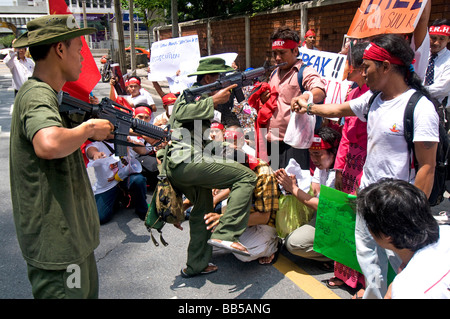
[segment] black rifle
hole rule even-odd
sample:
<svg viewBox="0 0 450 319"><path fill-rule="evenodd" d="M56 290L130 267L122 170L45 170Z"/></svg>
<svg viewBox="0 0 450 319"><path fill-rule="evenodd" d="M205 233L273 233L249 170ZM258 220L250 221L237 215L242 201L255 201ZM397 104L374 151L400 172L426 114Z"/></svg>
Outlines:
<svg viewBox="0 0 450 319"><path fill-rule="evenodd" d="M164 129L146 122L139 119L133 118L133 114L131 110L107 98L103 98L99 104L91 104L70 96L68 93L62 91L58 94L59 108L60 113L66 113L70 114L75 113L85 115L85 120L92 118L96 118L109 120L114 126L114 143L115 155L120 156L127 156L127 146L143 146L127 142L127 137L130 133L130 129L139 134L155 139L159 141L156 145L161 142L165 142L171 139L169 126Z"/></svg>
<svg viewBox="0 0 450 319"><path fill-rule="evenodd" d="M268 67L262 67L247 71L241 72L236 72L225 74L226 75L221 74L218 80L212 83L204 85L199 87L186 89L183 93L185 97L187 103L191 103L199 96L205 93L209 93L215 91L225 88L234 84L237 84L237 87L233 89L233 94L236 98L239 103L245 99L244 95L242 91L242 87L252 85L254 80L262 76L268 71L287 64L286 62L280 64Z"/></svg>

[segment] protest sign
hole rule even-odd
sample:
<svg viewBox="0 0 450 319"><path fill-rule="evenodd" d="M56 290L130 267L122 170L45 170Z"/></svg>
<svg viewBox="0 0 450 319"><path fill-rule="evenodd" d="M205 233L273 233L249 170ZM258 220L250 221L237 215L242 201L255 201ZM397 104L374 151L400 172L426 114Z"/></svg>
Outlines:
<svg viewBox="0 0 450 319"><path fill-rule="evenodd" d="M347 56L345 55L323 51L306 49L305 47L299 47L299 58L302 59L305 64L311 66L317 70L321 77L325 79L327 83L325 104L340 104L345 102L348 89L352 82L343 79L344 75L344 71L346 64Z"/></svg>
<svg viewBox="0 0 450 319"><path fill-rule="evenodd" d="M355 201L356 197L326 186L321 185L316 219L314 244L313 249L329 258L361 273L362 272L356 256L355 231L355 224L356 218L355 207ZM396 274L389 263L387 277L388 283L392 282Z"/></svg>
<svg viewBox="0 0 450 319"><path fill-rule="evenodd" d="M317 208L316 226L314 244L314 251L318 252L340 263L360 272L360 267L357 261L356 255L355 238L355 221L356 217L353 206L348 201L356 198L356 196L347 194L326 186L321 185L318 209Z"/></svg>
<svg viewBox="0 0 450 319"><path fill-rule="evenodd" d="M177 83L177 87L173 93L180 92L184 86L186 87L191 86L195 78L188 78L187 75L194 72L197 69L200 58L200 52L197 35L175 38L158 41L153 43L151 48L150 71L148 78L151 81L164 81L168 80L170 86L170 83Z"/></svg>
<svg viewBox="0 0 450 319"><path fill-rule="evenodd" d="M392 33L401 34L405 34L413 32L416 26L426 4L428 0L363 0L355 15L348 32L348 36L354 38L364 38L380 34Z"/></svg>

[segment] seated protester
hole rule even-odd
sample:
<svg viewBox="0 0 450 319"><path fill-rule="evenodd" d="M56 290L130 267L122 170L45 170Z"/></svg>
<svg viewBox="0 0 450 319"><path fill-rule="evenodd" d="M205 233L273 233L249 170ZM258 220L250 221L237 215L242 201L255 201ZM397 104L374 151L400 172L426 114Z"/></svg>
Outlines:
<svg viewBox="0 0 450 319"><path fill-rule="evenodd" d="M227 128L224 136L226 141L232 143L233 139L235 145L233 146L237 149L240 149L247 154L256 157L256 153L255 149L250 146L245 138L244 131L240 126L233 125L228 127Z"/></svg>
<svg viewBox="0 0 450 319"><path fill-rule="evenodd" d="M291 193L302 203L316 211L318 207L320 188L323 185L334 188L335 184L335 172L333 168L336 155L341 137L340 133L328 127L321 127L318 132L318 135L315 135L309 151L312 162L316 166L311 185L314 196L312 196L300 189L297 185L296 177L293 175L289 177L284 169L278 169L275 173L278 182L286 191ZM321 267L331 271L333 270L333 264L328 264L330 259L321 254L314 251L313 246L315 230L316 213L310 222L298 228L286 237L285 244L288 251L295 255L321 262Z"/></svg>
<svg viewBox="0 0 450 319"><path fill-rule="evenodd" d="M401 299L450 299L450 225L439 225L433 216L425 193L415 186L403 180L389 179L383 179L379 181L371 184L359 192L356 202L357 213L365 220L368 230L380 247L391 250L401 258L402 262L399 272L391 284L391 294L387 293L384 298Z"/></svg>
<svg viewBox="0 0 450 319"><path fill-rule="evenodd" d="M223 124L215 121L214 120L211 124L210 130L209 137L211 140L216 141L223 142L224 138L224 136L225 128Z"/></svg>
<svg viewBox="0 0 450 319"><path fill-rule="evenodd" d="M129 199L134 203L135 211L140 219L144 220L148 208L146 196L146 179L141 173L135 173L130 169L133 159L130 155L121 161L119 159L112 156L114 152L114 144L104 141L100 142L93 142L86 146L86 154L90 161L89 165L93 166L95 170L96 182L93 188L101 225L108 222L119 208L118 201L122 192L126 192ZM140 147L134 147L135 153L142 152L144 148Z"/></svg>
<svg viewBox="0 0 450 319"><path fill-rule="evenodd" d="M128 137L133 143L138 144L145 146L145 148L141 148L138 153L132 147L129 151L132 157L137 159L142 166L142 174L146 177L148 189L152 192L155 188L158 180L157 177L159 173L158 166L158 162L156 156L156 152L159 147L153 147L154 141L146 136L134 136L132 135ZM138 103L133 111L134 117L149 123L151 119L152 112L149 105L144 103Z"/></svg>
<svg viewBox="0 0 450 319"><path fill-rule="evenodd" d="M170 116L172 112L173 105L175 104L177 97L172 93L167 93L169 94L165 94L162 98L163 105L165 112L164 112L159 115L155 117L153 124L160 127L164 127L168 124Z"/></svg>
<svg viewBox="0 0 450 319"><path fill-rule="evenodd" d="M238 140L242 139L238 135L239 130L234 130L230 131L225 131L225 144L237 151L233 155L226 150L224 156L228 157L233 156L234 159L253 170L257 176L256 185L253 194L251 209L247 228L241 236L240 241L248 250L250 256L245 256L234 253L235 257L244 262L258 260L260 264L273 264L277 258L281 244L279 240L275 226L275 216L278 209L278 201L280 194L274 173L270 166L265 162L243 152L242 147L243 143ZM213 231L219 220L221 215L216 213L210 213L205 215L205 220L208 228ZM244 162L240 161L241 158L245 158Z"/></svg>
<svg viewBox="0 0 450 319"><path fill-rule="evenodd" d="M212 189L213 198L213 202L214 212L221 214L222 210L222 206L226 200L230 192L230 189ZM223 124L219 122L212 121L209 134L209 139L213 141L221 144L224 140L224 135L225 129ZM192 208L192 203L186 198L183 203L184 203L184 210L186 210L186 216L188 217Z"/></svg>

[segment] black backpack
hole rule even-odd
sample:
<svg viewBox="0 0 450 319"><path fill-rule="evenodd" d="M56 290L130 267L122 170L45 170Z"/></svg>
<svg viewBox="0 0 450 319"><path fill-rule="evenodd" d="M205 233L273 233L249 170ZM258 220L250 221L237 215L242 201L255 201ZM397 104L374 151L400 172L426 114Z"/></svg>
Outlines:
<svg viewBox="0 0 450 319"><path fill-rule="evenodd" d="M428 201L431 206L435 206L439 204L443 201L446 188L446 181L450 175L447 174L450 151L449 153L450 143L449 137L445 128L445 117L444 115L445 111L441 105L435 101L432 101L439 116L439 141L436 153L436 162L433 188ZM413 153L413 158L414 168L418 167L417 159L414 154L414 145L413 141L414 133L414 110L418 102L423 95L420 91L416 91L410 98L406 107L404 115L404 131L405 139L408 145L408 151ZM380 92L374 92L369 101L369 110L375 98Z"/></svg>

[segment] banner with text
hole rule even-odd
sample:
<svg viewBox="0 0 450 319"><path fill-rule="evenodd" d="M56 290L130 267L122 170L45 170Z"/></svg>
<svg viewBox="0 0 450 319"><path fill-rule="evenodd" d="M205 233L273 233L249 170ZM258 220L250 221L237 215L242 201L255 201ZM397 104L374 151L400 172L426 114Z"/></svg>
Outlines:
<svg viewBox="0 0 450 319"><path fill-rule="evenodd" d="M168 81L172 93L182 92L181 91L193 84L195 77L187 77L187 75L196 71L200 57L200 52L197 35L174 38L154 42L151 47L151 56L149 64L151 70L147 78L151 81Z"/></svg>
<svg viewBox="0 0 450 319"><path fill-rule="evenodd" d="M327 82L326 91L327 95L324 104L337 104L344 103L349 88L353 83L344 79L344 73L346 64L347 56L340 54L323 51L306 49L305 47L299 47L299 57L306 64L313 67Z"/></svg>
<svg viewBox="0 0 450 319"><path fill-rule="evenodd" d="M354 38L364 38L380 34L392 33L401 34L405 34L413 32L416 26L426 4L428 0L363 0L361 5L358 9L351 24L347 36Z"/></svg>

